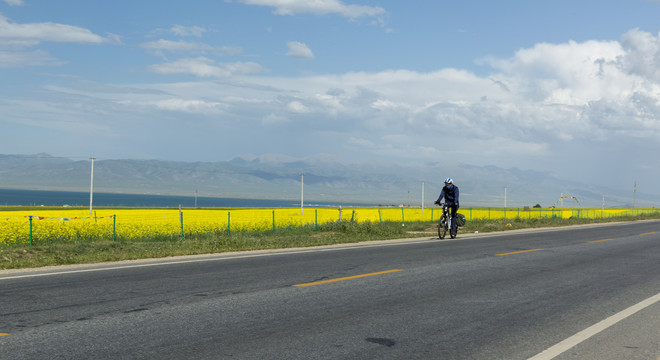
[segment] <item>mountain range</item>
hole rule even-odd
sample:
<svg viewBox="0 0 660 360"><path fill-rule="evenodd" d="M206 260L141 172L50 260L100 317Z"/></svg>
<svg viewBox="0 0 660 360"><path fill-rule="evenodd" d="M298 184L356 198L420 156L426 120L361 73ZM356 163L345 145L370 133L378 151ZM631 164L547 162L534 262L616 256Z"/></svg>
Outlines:
<svg viewBox="0 0 660 360"><path fill-rule="evenodd" d="M376 163L346 162L327 156L318 156L301 159L274 155L256 156L244 155L228 161L208 162L191 162L156 160L98 159L94 161L94 192L175 195L189 195L196 193L200 196L289 200L299 200L302 190L305 201L359 202L368 204L420 206L423 192L425 206L430 206L440 193L444 177L451 176L461 191L461 206L517 207L541 205L542 207L561 206L560 196L566 196L562 206L601 207L604 201L607 207L650 207L660 203L660 195L605 188L558 178L548 172L461 164L426 163L422 164ZM76 160L43 154L29 155L0 155L0 188L67 191L89 191L91 178L91 159Z"/></svg>

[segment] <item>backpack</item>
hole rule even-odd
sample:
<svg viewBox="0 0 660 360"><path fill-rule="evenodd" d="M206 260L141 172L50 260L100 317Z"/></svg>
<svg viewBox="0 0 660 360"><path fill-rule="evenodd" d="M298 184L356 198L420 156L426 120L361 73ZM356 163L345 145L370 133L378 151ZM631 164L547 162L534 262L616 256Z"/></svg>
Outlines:
<svg viewBox="0 0 660 360"><path fill-rule="evenodd" d="M459 226L464 226L466 223L466 219L464 215L459 213L457 213L456 216L456 224Z"/></svg>

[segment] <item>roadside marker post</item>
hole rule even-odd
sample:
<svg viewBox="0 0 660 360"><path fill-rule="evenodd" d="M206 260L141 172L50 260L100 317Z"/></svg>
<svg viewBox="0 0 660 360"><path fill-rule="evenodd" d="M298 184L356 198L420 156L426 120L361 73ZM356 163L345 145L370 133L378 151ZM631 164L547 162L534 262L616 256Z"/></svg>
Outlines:
<svg viewBox="0 0 660 360"><path fill-rule="evenodd" d="M32 246L33 241L32 228L33 220L33 216L29 216L29 238L30 246Z"/></svg>
<svg viewBox="0 0 660 360"><path fill-rule="evenodd" d="M184 240L184 234L183 219L183 215L181 207L181 205L179 205L180 222L181 230L181 240Z"/></svg>

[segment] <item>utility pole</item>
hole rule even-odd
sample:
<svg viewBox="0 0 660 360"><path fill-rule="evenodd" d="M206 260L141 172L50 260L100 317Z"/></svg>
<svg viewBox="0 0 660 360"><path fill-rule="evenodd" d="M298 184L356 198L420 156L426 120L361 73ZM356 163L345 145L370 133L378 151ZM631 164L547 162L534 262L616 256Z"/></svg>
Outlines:
<svg viewBox="0 0 660 360"><path fill-rule="evenodd" d="M93 205L93 190L94 170L94 163L95 157L91 157L89 158L91 161L91 170L90 189L90 206L89 204L90 211L90 215L92 215Z"/></svg>
<svg viewBox="0 0 660 360"><path fill-rule="evenodd" d="M507 207L507 189L505 186L504 191L504 209L508 208Z"/></svg>
<svg viewBox="0 0 660 360"><path fill-rule="evenodd" d="M422 181L422 197L421 201L422 215L424 212L424 198L425 200L424 195L424 181Z"/></svg>
<svg viewBox="0 0 660 360"><path fill-rule="evenodd" d="M634 185L634 192L633 209L637 208L636 207L636 198L637 184L635 180Z"/></svg>

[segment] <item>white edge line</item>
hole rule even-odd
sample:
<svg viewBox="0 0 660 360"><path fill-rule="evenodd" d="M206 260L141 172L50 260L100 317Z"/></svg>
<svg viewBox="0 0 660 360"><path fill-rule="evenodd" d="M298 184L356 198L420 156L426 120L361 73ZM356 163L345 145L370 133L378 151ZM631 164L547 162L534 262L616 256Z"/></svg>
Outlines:
<svg viewBox="0 0 660 360"><path fill-rule="evenodd" d="M552 359L573 347L583 342L593 336L617 323L622 320L660 301L660 293L655 295L632 306L603 320L596 324L562 341L540 353L528 359L529 360L548 360Z"/></svg>
<svg viewBox="0 0 660 360"><path fill-rule="evenodd" d="M401 242L380 244L356 245L334 248L327 248L323 249L315 248L287 251L283 251L261 254L239 254L231 256L224 256L221 254L217 257L197 259L170 261L165 260L144 264L122 265L87 269L58 271L52 272L10 276L4 277L0 276L0 281L26 278L30 278L51 276L104 271L161 266L183 264L205 262L231 260L235 259L263 257L316 252L337 251L354 249L375 247L394 246L421 243L434 240L438 242L438 239L428 239L422 238L423 240Z"/></svg>

